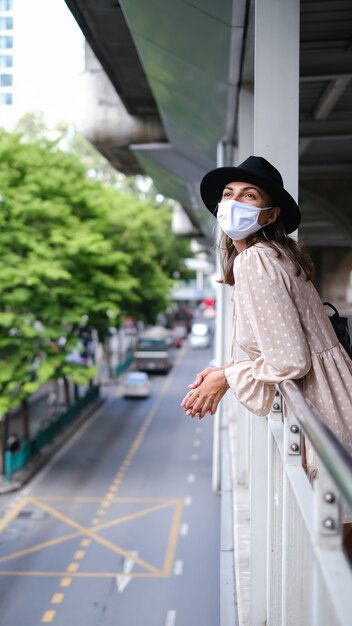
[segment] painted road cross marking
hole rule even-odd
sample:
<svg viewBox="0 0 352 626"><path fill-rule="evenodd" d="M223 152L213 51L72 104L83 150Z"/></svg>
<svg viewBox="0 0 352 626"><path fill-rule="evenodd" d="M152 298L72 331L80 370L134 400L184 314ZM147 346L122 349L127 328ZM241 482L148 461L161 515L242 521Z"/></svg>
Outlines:
<svg viewBox="0 0 352 626"><path fill-rule="evenodd" d="M79 570L77 564L70 565L66 572L46 571L33 571L4 569L0 571L0 575L54 576L67 577L67 573L72 577L130 577L165 577L171 575L177 541L180 530L184 499L150 498L111 498L111 506L126 505L131 505L135 507L132 511L109 520L98 519L96 524L86 525L80 523L71 517L67 516L58 509L58 504L68 502L93 504L102 500L98 498L50 498L27 496L20 501L0 522L0 533L13 523L27 505L48 513L54 520L59 521L71 528L72 532L28 546L4 556L0 556L0 564L11 564L15 560L59 545L77 538L81 538L81 546L91 542L97 546L102 546L109 552L123 557L123 564L122 571L106 572L86 572ZM166 548L163 552L163 566L159 567L140 557L138 552L134 550L127 550L106 538L101 532L137 520L149 520L152 515L165 511L168 517L168 525L165 529ZM79 550L75 552L77 560L83 558L84 550ZM139 571L131 572L138 565ZM55 507L48 503L53 502Z"/></svg>

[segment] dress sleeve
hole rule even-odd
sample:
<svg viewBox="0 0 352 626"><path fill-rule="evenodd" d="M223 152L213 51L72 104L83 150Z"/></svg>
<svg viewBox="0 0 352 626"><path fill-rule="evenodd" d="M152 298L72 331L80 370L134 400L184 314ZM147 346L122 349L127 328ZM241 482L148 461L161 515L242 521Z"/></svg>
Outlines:
<svg viewBox="0 0 352 626"><path fill-rule="evenodd" d="M300 379L310 370L311 364L310 353L297 309L291 297L291 280L282 263L272 254L258 248L252 247L241 253L235 262L236 299L237 315L242 318L242 327L248 327L249 339L257 344L258 354L257 358L238 361L225 369L225 375L238 400L256 415L267 415L271 408L275 393L275 384L287 379Z"/></svg>

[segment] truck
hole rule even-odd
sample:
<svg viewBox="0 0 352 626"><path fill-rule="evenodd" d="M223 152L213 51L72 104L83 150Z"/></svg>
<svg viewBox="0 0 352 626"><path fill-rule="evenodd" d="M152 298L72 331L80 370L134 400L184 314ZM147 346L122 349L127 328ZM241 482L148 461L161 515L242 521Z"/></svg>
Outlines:
<svg viewBox="0 0 352 626"><path fill-rule="evenodd" d="M163 373L167 373L172 366L172 353L171 349L172 343L172 338L170 332L163 327L158 326L154 326L142 332L137 339L135 354L135 366L137 370L150 372Z"/></svg>

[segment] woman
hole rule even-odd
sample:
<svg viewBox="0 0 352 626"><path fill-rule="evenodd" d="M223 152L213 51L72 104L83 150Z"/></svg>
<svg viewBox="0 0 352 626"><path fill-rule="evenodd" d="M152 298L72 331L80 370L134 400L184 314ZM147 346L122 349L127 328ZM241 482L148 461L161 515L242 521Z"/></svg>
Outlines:
<svg viewBox="0 0 352 626"><path fill-rule="evenodd" d="M223 232L221 245L222 255L223 283L234 286L233 362L225 367L205 369L197 375L181 405L187 414L201 418L207 413L214 414L221 399L230 387L239 401L255 414L264 416L270 412L275 392L275 384L287 379L297 380L304 396L315 405L321 416L345 447L352 453L352 362L338 340L316 290L311 282L312 266L300 244L287 235L298 228L301 218L298 205L284 188L281 175L270 163L261 157L252 156L237 167L218 168L209 172L201 182L201 196L206 206L217 218ZM307 463L309 476L315 475L316 463L312 448L307 446ZM247 354L248 358L236 360L236 343Z"/></svg>

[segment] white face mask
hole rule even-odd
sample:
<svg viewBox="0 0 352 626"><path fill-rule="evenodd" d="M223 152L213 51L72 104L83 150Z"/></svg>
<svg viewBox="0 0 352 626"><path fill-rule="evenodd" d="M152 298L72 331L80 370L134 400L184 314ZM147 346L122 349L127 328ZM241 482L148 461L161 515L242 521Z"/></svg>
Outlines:
<svg viewBox="0 0 352 626"><path fill-rule="evenodd" d="M273 207L261 208L234 200L226 200L218 204L217 220L223 232L235 241L242 240L260 230L260 229L267 224L260 225L258 222L258 218L261 211L266 210Z"/></svg>

